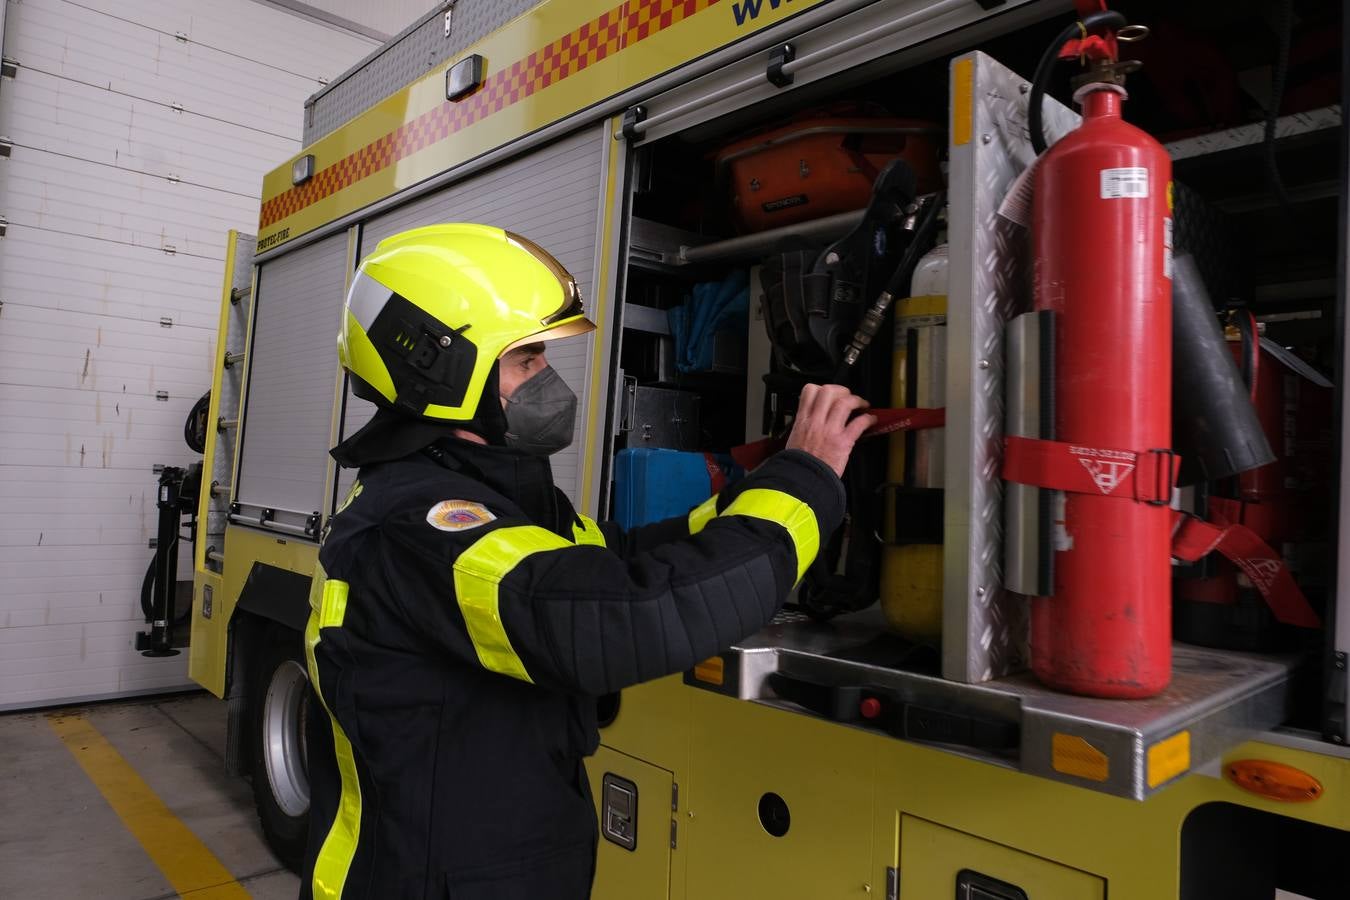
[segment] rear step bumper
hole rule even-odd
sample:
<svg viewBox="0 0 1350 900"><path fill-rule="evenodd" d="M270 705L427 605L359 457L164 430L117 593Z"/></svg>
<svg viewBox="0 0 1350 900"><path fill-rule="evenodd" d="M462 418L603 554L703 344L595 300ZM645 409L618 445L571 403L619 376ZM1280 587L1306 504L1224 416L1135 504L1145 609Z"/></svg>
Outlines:
<svg viewBox="0 0 1350 900"><path fill-rule="evenodd" d="M1247 739L1282 724L1288 711L1288 688L1296 659L1174 645L1172 684L1162 695L1144 700L1103 700L1058 693L1042 686L1028 673L974 685L947 681L934 673L897 668L913 651L885 634L875 610L821 624L787 616L721 656L721 666L701 666L684 677L687 684L742 699L805 713L1116 796L1143 800L1185 773L1204 767Z"/></svg>

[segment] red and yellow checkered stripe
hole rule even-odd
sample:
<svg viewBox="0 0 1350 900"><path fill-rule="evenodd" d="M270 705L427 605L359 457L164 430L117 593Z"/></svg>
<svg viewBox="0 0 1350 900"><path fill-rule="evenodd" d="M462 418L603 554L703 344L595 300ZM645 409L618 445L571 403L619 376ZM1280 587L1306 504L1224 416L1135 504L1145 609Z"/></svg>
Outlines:
<svg viewBox="0 0 1350 900"><path fill-rule="evenodd" d="M260 229L267 227L482 120L582 70L716 4L720 0L629 0L489 76L484 85L470 96L454 102L447 101L316 173L310 181L288 190L262 203Z"/></svg>

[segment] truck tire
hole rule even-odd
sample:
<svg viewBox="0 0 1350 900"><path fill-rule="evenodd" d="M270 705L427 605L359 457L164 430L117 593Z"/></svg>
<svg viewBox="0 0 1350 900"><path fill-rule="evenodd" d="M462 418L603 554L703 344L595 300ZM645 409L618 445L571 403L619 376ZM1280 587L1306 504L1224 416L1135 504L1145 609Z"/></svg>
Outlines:
<svg viewBox="0 0 1350 900"><path fill-rule="evenodd" d="M249 707L253 794L264 837L280 861L293 871L301 871L309 824L309 783L306 758L306 717L313 712L314 700L305 663L301 634L279 623L270 622L260 631L250 686Z"/></svg>

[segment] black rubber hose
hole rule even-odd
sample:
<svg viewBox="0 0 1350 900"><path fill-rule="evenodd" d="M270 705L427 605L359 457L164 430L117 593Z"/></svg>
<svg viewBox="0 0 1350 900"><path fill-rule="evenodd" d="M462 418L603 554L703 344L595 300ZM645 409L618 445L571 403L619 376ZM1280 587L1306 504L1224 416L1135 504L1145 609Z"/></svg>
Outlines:
<svg viewBox="0 0 1350 900"><path fill-rule="evenodd" d="M851 343L860 346L858 357L864 353L870 345L890 304L903 292L907 293L909 280L920 259L935 243L934 238L940 213L945 207L945 193L939 192L929 198L899 264L893 271L883 290L868 313ZM857 357L850 363L846 357L838 365L831 379L832 384L845 384L850 370L857 364ZM866 326L867 317L874 317L870 328Z"/></svg>
<svg viewBox="0 0 1350 900"><path fill-rule="evenodd" d="M206 438L206 419L209 413L210 395L209 391L194 404L185 421L184 430L184 441L192 451L198 453L204 453Z"/></svg>
<svg viewBox="0 0 1350 900"><path fill-rule="evenodd" d="M1038 157L1047 149L1043 126L1043 99L1061 49L1069 40L1102 27L1123 28L1126 24L1126 18L1120 13L1109 9L1091 13L1064 29L1047 48L1036 68L1029 97L1028 118L1028 129L1033 149Z"/></svg>
<svg viewBox="0 0 1350 900"><path fill-rule="evenodd" d="M153 592L156 579L156 570L157 554L152 557L142 584L140 601L145 623L150 624L155 620L153 597ZM174 620L175 627L185 624L191 616L191 606L183 612ZM170 597L170 615L172 615L174 602L177 598L176 593Z"/></svg>
<svg viewBox="0 0 1350 900"><path fill-rule="evenodd" d="M157 553L152 557L142 583L140 600L145 622L149 624L154 621L153 596L153 589L155 581L155 573L157 558Z"/></svg>
<svg viewBox="0 0 1350 900"><path fill-rule="evenodd" d="M907 247L902 259L884 288L885 292L895 297L908 290L908 281L923 254L933 247L933 240L940 214L945 207L945 193L939 192L929 199L915 229L913 238Z"/></svg>
<svg viewBox="0 0 1350 900"><path fill-rule="evenodd" d="M1181 456L1178 483L1184 487L1203 481L1216 481L1273 462L1275 458L1229 346L1225 342L1215 311L1194 258L1182 252L1175 257L1172 286L1172 355L1173 359L1172 418L1173 447Z"/></svg>

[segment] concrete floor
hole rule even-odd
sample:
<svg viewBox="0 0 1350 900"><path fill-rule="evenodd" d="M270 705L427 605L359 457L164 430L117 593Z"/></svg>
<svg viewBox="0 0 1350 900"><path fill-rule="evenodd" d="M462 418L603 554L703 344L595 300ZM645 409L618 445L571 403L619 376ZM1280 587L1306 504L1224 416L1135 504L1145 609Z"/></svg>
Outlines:
<svg viewBox="0 0 1350 900"><path fill-rule="evenodd" d="M73 897L98 897L107 900L155 900L212 895L212 890L176 891L63 742L45 713L0 714L0 896L17 900L66 900ZM132 767L164 805L212 853L247 894L267 900L291 900L298 895L298 879L276 860L262 839L248 782L225 774L222 761L226 716L225 703L203 693L61 710L62 715L81 714Z"/></svg>
<svg viewBox="0 0 1350 900"><path fill-rule="evenodd" d="M299 879L281 866L263 842L248 782L225 774L222 761L226 716L224 704L205 693L104 704L49 713L0 713L0 898L7 900L62 900L92 896L105 900L165 900L177 897L202 900L250 895L261 900L292 900L298 895ZM82 716L141 777L136 791L150 790L234 878L220 887L178 893L75 757L50 721L53 716ZM1299 900L1299 895L1278 891L1275 900Z"/></svg>

